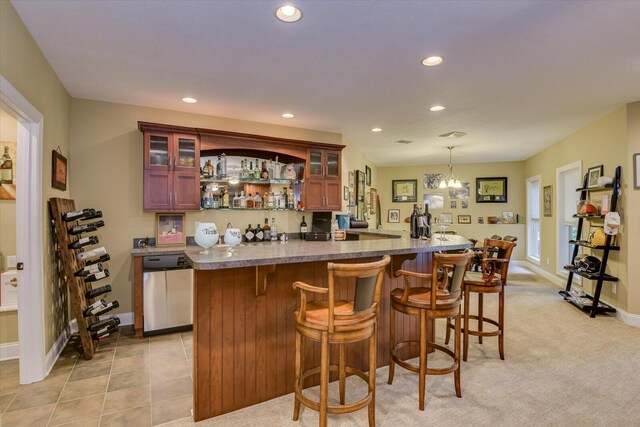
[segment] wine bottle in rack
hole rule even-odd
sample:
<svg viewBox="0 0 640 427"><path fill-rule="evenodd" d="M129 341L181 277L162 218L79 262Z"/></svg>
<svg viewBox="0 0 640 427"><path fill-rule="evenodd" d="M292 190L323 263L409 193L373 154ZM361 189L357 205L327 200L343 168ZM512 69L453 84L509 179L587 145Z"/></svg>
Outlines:
<svg viewBox="0 0 640 427"><path fill-rule="evenodd" d="M87 215L80 220L85 221L98 218L102 218L103 216L103 215L102 211L95 211Z"/></svg>
<svg viewBox="0 0 640 427"><path fill-rule="evenodd" d="M84 282L87 283L95 282L106 278L110 276L109 270L108 269L104 269L103 271L88 275L88 276L84 277Z"/></svg>
<svg viewBox="0 0 640 427"><path fill-rule="evenodd" d="M89 208L87 209L83 209L75 211L67 212L62 215L62 221L68 222L85 219L87 217L96 213L95 209Z"/></svg>
<svg viewBox="0 0 640 427"><path fill-rule="evenodd" d="M119 328L118 326L114 326L112 327L103 329L94 333L91 334L93 340L101 340L106 338L117 332L118 332Z"/></svg>
<svg viewBox="0 0 640 427"><path fill-rule="evenodd" d="M85 264L86 266L90 266L96 264L106 262L110 260L110 256L109 254L105 254L98 257L99 258L85 260Z"/></svg>
<svg viewBox="0 0 640 427"><path fill-rule="evenodd" d="M88 265L74 273L74 276L78 277L82 277L101 272L103 271L103 267L101 262L92 265Z"/></svg>
<svg viewBox="0 0 640 427"><path fill-rule="evenodd" d="M68 245L69 249L79 249L86 246L98 244L99 240L97 236L90 236L88 237L82 238L76 241L71 243Z"/></svg>
<svg viewBox="0 0 640 427"><path fill-rule="evenodd" d="M105 306L106 308L107 302L103 299L99 299L99 300L90 305L83 311L83 315L84 317L88 317L95 314L97 312L101 311Z"/></svg>
<svg viewBox="0 0 640 427"><path fill-rule="evenodd" d="M91 290L90 290L85 293L85 297L89 299L94 298L112 291L111 285L105 285Z"/></svg>
<svg viewBox="0 0 640 427"><path fill-rule="evenodd" d="M116 300L106 304L103 309L94 313L94 315L99 316L103 315L109 312L114 309L119 307L119 302Z"/></svg>
<svg viewBox="0 0 640 427"><path fill-rule="evenodd" d="M108 317L110 318L100 320L90 324L87 328L90 332L97 332L106 328L109 328L120 325L120 319L116 317Z"/></svg>
<svg viewBox="0 0 640 427"><path fill-rule="evenodd" d="M74 227L68 229L68 233L72 235L77 235L82 233L95 232L99 227L103 227L105 225L104 221L100 220L100 221L93 222L88 224L85 224Z"/></svg>
<svg viewBox="0 0 640 427"><path fill-rule="evenodd" d="M105 247L99 247L89 251L83 252L76 255L76 258L81 261L93 258L107 254L107 251ZM90 237L94 237L96 236L92 236Z"/></svg>

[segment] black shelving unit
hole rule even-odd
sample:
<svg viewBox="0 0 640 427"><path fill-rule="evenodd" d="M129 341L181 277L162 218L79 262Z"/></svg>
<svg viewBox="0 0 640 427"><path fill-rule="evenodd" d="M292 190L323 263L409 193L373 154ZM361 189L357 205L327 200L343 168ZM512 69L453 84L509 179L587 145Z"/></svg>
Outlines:
<svg viewBox="0 0 640 427"><path fill-rule="evenodd" d="M559 292L565 300L584 311L589 313L592 318L601 313L614 313L616 309L600 301L601 290L604 282L617 282L619 278L605 273L610 251L616 251L621 249L616 245L612 245L612 235L606 235L605 245L592 245L587 241L579 240L569 241L575 245L571 259L571 264L564 267L569 273L565 290ZM573 263L579 251L579 247L585 247L594 250L602 250L601 268L599 272L595 273L587 273L578 271L573 267ZM581 192L580 201L587 201L590 193L593 192L612 191L610 210L612 212L616 211L617 204L620 188L621 166L618 166L615 171L614 181L612 185L600 188L588 188L588 177L586 174L583 181L583 187L575 190ZM584 295L578 297L570 293L574 274L597 282L594 295ZM579 215L577 214L573 216L578 219L577 237L582 236L583 224L583 220L602 220L605 215Z"/></svg>

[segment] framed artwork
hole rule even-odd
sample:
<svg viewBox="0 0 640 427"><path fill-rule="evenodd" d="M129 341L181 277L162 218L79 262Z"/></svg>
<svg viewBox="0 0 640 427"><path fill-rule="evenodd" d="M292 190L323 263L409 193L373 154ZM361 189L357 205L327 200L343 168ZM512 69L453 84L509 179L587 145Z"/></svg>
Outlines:
<svg viewBox="0 0 640 427"><path fill-rule="evenodd" d="M370 167L366 165L365 166L365 182L366 186L371 186L372 173Z"/></svg>
<svg viewBox="0 0 640 427"><path fill-rule="evenodd" d="M469 199L470 193L470 184L467 182L463 183L461 188L455 188L449 189L449 198L452 199Z"/></svg>
<svg viewBox="0 0 640 427"><path fill-rule="evenodd" d="M400 210L398 209L389 209L388 212L388 222L391 223L399 223L400 221Z"/></svg>
<svg viewBox="0 0 640 427"><path fill-rule="evenodd" d="M347 186L343 186L343 199L348 201L349 199L349 187Z"/></svg>
<svg viewBox="0 0 640 427"><path fill-rule="evenodd" d="M156 213L156 246L164 246L185 245L186 241L186 237L184 231L185 217L185 213Z"/></svg>
<svg viewBox="0 0 640 427"><path fill-rule="evenodd" d="M456 209L457 207L457 201L453 200L451 201L450 202L450 208L452 209Z"/></svg>
<svg viewBox="0 0 640 427"><path fill-rule="evenodd" d="M478 224L484 224L484 217L480 216L477 219Z"/></svg>
<svg viewBox="0 0 640 427"><path fill-rule="evenodd" d="M348 175L349 181L349 187L352 188L354 187L355 183L355 175L354 171L349 171Z"/></svg>
<svg viewBox="0 0 640 427"><path fill-rule="evenodd" d="M424 174L423 179L423 188L426 189L438 189L439 187L440 182L442 179L442 174L438 173L434 174Z"/></svg>
<svg viewBox="0 0 640 427"><path fill-rule="evenodd" d="M468 201L466 200L462 200L461 204L463 209L467 209L468 207Z"/></svg>
<svg viewBox="0 0 640 427"><path fill-rule="evenodd" d="M514 212L510 211L504 211L501 218L500 223L509 224L515 224L515 217Z"/></svg>
<svg viewBox="0 0 640 427"><path fill-rule="evenodd" d="M471 224L471 215L458 215L458 223L461 224Z"/></svg>
<svg viewBox="0 0 640 427"><path fill-rule="evenodd" d="M423 202L424 204L428 204L430 210L433 209L444 209L444 198L443 194L427 194L423 196Z"/></svg>
<svg viewBox="0 0 640 427"><path fill-rule="evenodd" d="M633 160L634 180L634 189L640 189L640 153L635 153L634 156Z"/></svg>
<svg viewBox="0 0 640 427"><path fill-rule="evenodd" d="M488 224L501 224L500 217L494 216L488 216L487 219Z"/></svg>
<svg viewBox="0 0 640 427"><path fill-rule="evenodd" d="M481 203L507 203L507 177L491 177L489 178L476 178L476 202Z"/></svg>
<svg viewBox="0 0 640 427"><path fill-rule="evenodd" d="M67 160L58 150L52 150L52 187L66 192L67 184Z"/></svg>
<svg viewBox="0 0 640 427"><path fill-rule="evenodd" d="M378 196L377 193L377 189L373 188L371 188L369 194L369 212L372 216L377 214L377 200Z"/></svg>
<svg viewBox="0 0 640 427"><path fill-rule="evenodd" d="M17 151L17 143L14 141L0 141L0 169L0 195L0 200L16 200L16 173Z"/></svg>
<svg viewBox="0 0 640 427"><path fill-rule="evenodd" d="M417 202L417 180L392 180L392 202Z"/></svg>
<svg viewBox="0 0 640 427"><path fill-rule="evenodd" d="M590 188L598 187L598 178L600 178L603 174L603 165L598 165L600 166L590 167L588 170L587 175L588 173L587 187Z"/></svg>
<svg viewBox="0 0 640 427"><path fill-rule="evenodd" d="M553 185L548 185L550 186L545 186L543 190L543 202L544 216L547 217L551 217L552 215L553 190Z"/></svg>

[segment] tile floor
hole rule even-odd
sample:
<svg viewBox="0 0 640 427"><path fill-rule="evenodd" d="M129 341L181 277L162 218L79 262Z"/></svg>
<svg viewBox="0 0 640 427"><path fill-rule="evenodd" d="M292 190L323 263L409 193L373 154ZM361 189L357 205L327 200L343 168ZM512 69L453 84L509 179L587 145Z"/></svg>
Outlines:
<svg viewBox="0 0 640 427"><path fill-rule="evenodd" d="M0 427L21 426L154 426L174 421L191 419L193 379L192 332L186 332L141 339L133 338L131 329L123 327L119 335L104 341L91 361L78 356L77 341L72 338L49 375L43 382L19 386L18 360L0 362Z"/></svg>

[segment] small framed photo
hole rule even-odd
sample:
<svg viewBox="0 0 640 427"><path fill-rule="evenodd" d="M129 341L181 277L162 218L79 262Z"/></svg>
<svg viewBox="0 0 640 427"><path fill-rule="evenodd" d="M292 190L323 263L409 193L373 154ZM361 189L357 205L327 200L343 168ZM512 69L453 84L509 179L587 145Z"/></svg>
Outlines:
<svg viewBox="0 0 640 427"><path fill-rule="evenodd" d="M392 202L417 202L417 179L411 180L392 180Z"/></svg>
<svg viewBox="0 0 640 427"><path fill-rule="evenodd" d="M399 223L400 221L400 210L398 209L389 209L388 212L388 223Z"/></svg>
<svg viewBox="0 0 640 427"><path fill-rule="evenodd" d="M347 186L343 186L343 199L347 201L349 200L349 187Z"/></svg>
<svg viewBox="0 0 640 427"><path fill-rule="evenodd" d="M553 185L548 185L550 186L545 186L543 190L543 200L544 216L547 217L551 217L552 215L553 190Z"/></svg>
<svg viewBox="0 0 640 427"><path fill-rule="evenodd" d="M185 220L185 213L156 213L156 246L171 246L186 245L186 238L184 230Z"/></svg>
<svg viewBox="0 0 640 427"><path fill-rule="evenodd" d="M371 186L372 174L371 168L367 165L365 165L365 182L366 186Z"/></svg>
<svg viewBox="0 0 640 427"><path fill-rule="evenodd" d="M598 178L600 178L603 174L603 165L599 165L599 166L590 167L587 172L588 176L587 183L587 187L590 188L598 187Z"/></svg>
<svg viewBox="0 0 640 427"><path fill-rule="evenodd" d="M471 224L471 215L458 215L458 223L461 224Z"/></svg>
<svg viewBox="0 0 640 427"><path fill-rule="evenodd" d="M480 216L478 217L477 218L477 223L480 224L484 224L484 217Z"/></svg>
<svg viewBox="0 0 640 427"><path fill-rule="evenodd" d="M492 177L490 178L476 178L476 202L481 203L507 203L507 177Z"/></svg>
<svg viewBox="0 0 640 427"><path fill-rule="evenodd" d="M462 209L467 209L468 207L468 201L466 200L462 200L461 205L462 205Z"/></svg>
<svg viewBox="0 0 640 427"><path fill-rule="evenodd" d="M508 211L504 211L501 218L500 223L507 224L515 224L515 217L514 212Z"/></svg>
<svg viewBox="0 0 640 427"><path fill-rule="evenodd" d="M355 183L355 175L354 171L349 171L348 175L349 183L349 187L352 188L354 187Z"/></svg>
<svg viewBox="0 0 640 427"><path fill-rule="evenodd" d="M453 200L451 201L450 202L450 208L452 209L456 209L457 207L457 201Z"/></svg>
<svg viewBox="0 0 640 427"><path fill-rule="evenodd" d="M634 189L640 189L640 153L635 153L633 159L634 181Z"/></svg>
<svg viewBox="0 0 640 427"><path fill-rule="evenodd" d="M58 150L52 150L52 188L58 189L66 192L67 184L67 160Z"/></svg>

